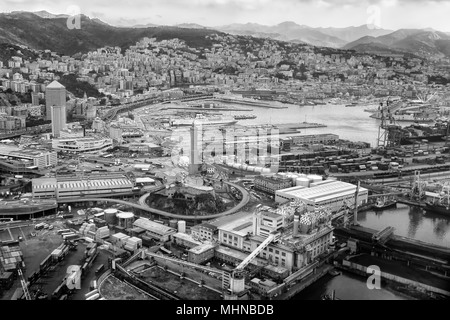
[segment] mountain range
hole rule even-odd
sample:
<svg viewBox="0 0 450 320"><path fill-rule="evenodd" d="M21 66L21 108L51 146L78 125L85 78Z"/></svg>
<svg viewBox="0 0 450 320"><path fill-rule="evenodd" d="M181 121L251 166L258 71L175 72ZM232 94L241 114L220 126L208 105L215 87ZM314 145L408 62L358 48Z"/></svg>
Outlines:
<svg viewBox="0 0 450 320"><path fill-rule="evenodd" d="M209 29L194 29L165 26L135 28L127 27L118 27L109 25L95 18L93 19L81 14L81 29L68 29L67 24L67 16L53 15L49 16L42 12L37 13L23 12L12 12L10 13L0 13L0 43L10 43L16 45L24 45L30 48L38 50L48 49L66 55L72 55L79 52L84 53L105 46L118 46L122 48L126 48L135 43L144 37L153 37L159 40L178 38L185 41L190 47L210 46L211 42L204 36L212 34L223 33Z"/></svg>
<svg viewBox="0 0 450 320"><path fill-rule="evenodd" d="M336 28L314 28L304 25L299 25L294 22L288 21L272 26L261 25L255 23L237 24L233 24L217 27L214 29L233 34L240 34L260 36L266 36L273 39L288 41L299 40L303 42L318 46L323 46L339 48L364 36L378 36L388 34L393 30L379 29L372 29L364 25L358 27Z"/></svg>
<svg viewBox="0 0 450 320"><path fill-rule="evenodd" d="M153 24L126 26L112 26L96 18L92 19L81 14L82 29L67 29L66 22L68 15L60 14L54 14L43 11L34 12L16 11L9 13L0 13L0 42L22 45L26 45L34 49L48 49L70 55L79 52L84 52L108 45L126 47L133 44L143 37L155 37L159 40L172 38L176 37L186 41L192 47L207 45L206 35L216 33L226 33L272 39L297 43L303 43L318 46L347 49L369 53L409 53L426 57L440 57L445 56L450 57L450 34L430 29L401 29L396 31L369 27L365 25L342 28L314 28L289 21L270 26L255 23L233 24L214 27L207 27L194 23L185 23L172 26L164 26Z"/></svg>
<svg viewBox="0 0 450 320"><path fill-rule="evenodd" d="M377 37L366 36L347 44L342 48L346 49L350 49L361 52L372 52L394 51L412 53L422 56L445 56L450 57L450 35L447 33L437 31L430 29L401 29L389 34Z"/></svg>

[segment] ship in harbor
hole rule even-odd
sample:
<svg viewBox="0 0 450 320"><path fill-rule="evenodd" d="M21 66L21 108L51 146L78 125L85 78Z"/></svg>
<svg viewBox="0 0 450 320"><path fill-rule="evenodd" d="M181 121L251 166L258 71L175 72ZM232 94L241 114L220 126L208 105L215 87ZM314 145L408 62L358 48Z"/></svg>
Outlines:
<svg viewBox="0 0 450 320"><path fill-rule="evenodd" d="M425 100L421 98L417 100L411 100L405 101L397 99L398 100L393 100L389 97L384 106L380 102L379 110L370 115L371 118L380 119L387 118L391 120L400 122L402 121L426 123L429 122L434 122L441 117L439 105L431 102L433 97L432 95L431 97Z"/></svg>
<svg viewBox="0 0 450 320"><path fill-rule="evenodd" d="M379 210L390 209L388 208L396 207L396 201L391 199L381 198L380 197L374 205L373 205L372 209L376 211Z"/></svg>
<svg viewBox="0 0 450 320"><path fill-rule="evenodd" d="M441 183L441 182L430 183L427 181L421 180L420 172L416 172L414 176L414 180L411 189L410 193L410 197L418 206L422 208L427 212L450 216L450 183L448 182Z"/></svg>
<svg viewBox="0 0 450 320"><path fill-rule="evenodd" d="M424 208L426 211L435 213L443 215L450 216L450 185L446 184L442 186L442 191L438 194L440 195L432 200L430 200L425 202L425 206Z"/></svg>
<svg viewBox="0 0 450 320"><path fill-rule="evenodd" d="M257 118L257 116L253 114L249 114L251 115L234 115L234 119L237 120L255 119Z"/></svg>
<svg viewBox="0 0 450 320"><path fill-rule="evenodd" d="M196 114L195 118L187 118L171 119L170 124L172 126L178 127L181 126L192 126L193 124L197 124L213 126L227 126L235 124L239 121L233 117L223 116L215 116L207 117L202 114Z"/></svg>

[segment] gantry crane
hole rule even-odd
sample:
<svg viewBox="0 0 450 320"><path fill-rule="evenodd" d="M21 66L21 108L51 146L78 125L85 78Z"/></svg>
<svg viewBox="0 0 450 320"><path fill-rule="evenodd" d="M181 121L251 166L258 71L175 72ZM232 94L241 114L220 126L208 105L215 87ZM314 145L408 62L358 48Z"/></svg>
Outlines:
<svg viewBox="0 0 450 320"><path fill-rule="evenodd" d="M390 101L389 96L384 106L382 102L380 105L380 109L381 123L378 129L377 147L393 147L399 145L401 138L401 126L396 124L395 120L392 116L391 111L389 107Z"/></svg>
<svg viewBox="0 0 450 320"><path fill-rule="evenodd" d="M27 283L24 277L22 270L19 268L17 269L20 281L24 294L26 300L32 300L29 292Z"/></svg>

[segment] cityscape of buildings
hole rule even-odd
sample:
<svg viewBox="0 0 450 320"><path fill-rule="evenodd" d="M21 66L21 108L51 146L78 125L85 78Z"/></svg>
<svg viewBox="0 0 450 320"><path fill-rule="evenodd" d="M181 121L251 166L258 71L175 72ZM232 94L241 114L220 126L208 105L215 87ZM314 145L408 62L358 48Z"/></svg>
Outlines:
<svg viewBox="0 0 450 320"><path fill-rule="evenodd" d="M107 47L71 56L19 46L34 54L26 58L19 50L0 63L0 298L7 300L254 300L293 300L322 280L354 274L365 284L371 265L380 266L382 279L405 299L448 299L450 292L449 160L450 94L450 64L449 57L423 57L410 54L386 53L373 54L218 32L190 44L177 38L167 40L145 37L127 48ZM378 129L377 144L344 139L345 132L327 129L333 123L310 123L305 120L307 106L347 112L342 119L361 108ZM397 206L419 211L420 219L432 219L441 242L432 242L402 234L387 221L387 225L371 227L362 224L362 215L381 215ZM345 300L346 292L335 294L334 290L320 293L321 300ZM289 122L260 120L262 114L273 110Z"/></svg>

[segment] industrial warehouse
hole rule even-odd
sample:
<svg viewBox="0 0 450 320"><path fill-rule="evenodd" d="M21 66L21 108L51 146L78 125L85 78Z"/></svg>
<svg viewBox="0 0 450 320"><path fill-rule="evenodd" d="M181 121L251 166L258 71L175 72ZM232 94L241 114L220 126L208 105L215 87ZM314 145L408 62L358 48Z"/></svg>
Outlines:
<svg viewBox="0 0 450 320"><path fill-rule="evenodd" d="M32 180L32 189L33 197L38 198L67 198L79 196L94 195L102 196L106 194L131 192L135 184L122 174L116 175L91 175L84 177L68 177L46 178L37 178Z"/></svg>

